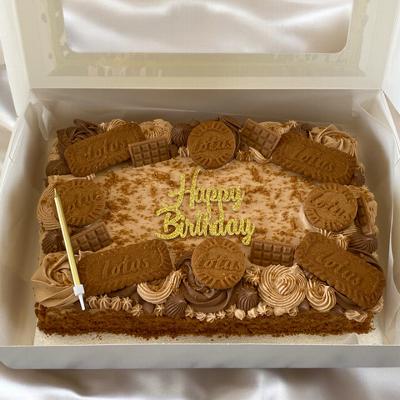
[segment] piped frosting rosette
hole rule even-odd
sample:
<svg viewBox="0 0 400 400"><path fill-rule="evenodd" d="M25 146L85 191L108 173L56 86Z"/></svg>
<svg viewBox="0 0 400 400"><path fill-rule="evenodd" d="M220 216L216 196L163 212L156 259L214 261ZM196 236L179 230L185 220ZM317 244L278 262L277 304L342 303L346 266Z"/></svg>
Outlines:
<svg viewBox="0 0 400 400"><path fill-rule="evenodd" d="M71 274L66 252L59 252L46 255L43 260L40 266L32 277L32 280L35 298L37 302L47 307L60 307L70 305L77 301L77 297L73 294L73 287Z"/></svg>
<svg viewBox="0 0 400 400"><path fill-rule="evenodd" d="M294 315L297 308L305 298L306 292L307 281L300 267L296 265L289 267L278 265L272 265L262 270L259 287L259 294L263 301L274 310L274 314L278 316L286 313Z"/></svg>
<svg viewBox="0 0 400 400"><path fill-rule="evenodd" d="M137 286L137 292L142 299L152 304L159 304L164 303L167 299L173 292L173 291L179 287L182 277L182 272L180 270L171 272L163 282L159 285L152 285L148 283L142 283Z"/></svg>
<svg viewBox="0 0 400 400"><path fill-rule="evenodd" d="M320 312L327 312L333 308L336 304L336 299L335 290L331 287L324 284L320 281L314 278L307 280L306 296L312 308Z"/></svg>
<svg viewBox="0 0 400 400"><path fill-rule="evenodd" d="M170 122L160 119L156 119L152 121L146 121L139 124L147 140L149 140L163 137L167 139L168 143L171 143L171 135L173 127Z"/></svg>
<svg viewBox="0 0 400 400"><path fill-rule="evenodd" d="M352 137L346 132L340 130L334 125L332 124L326 127L314 127L309 134L310 139L315 142L320 143L328 147L336 149L344 152L353 156L357 155L356 154L356 148L357 144L356 140Z"/></svg>
<svg viewBox="0 0 400 400"><path fill-rule="evenodd" d="M193 274L192 270L190 269L187 276L183 279L182 292L185 299L195 312L210 313L214 313L225 309L229 304L233 294L234 288L223 290L210 288L197 280Z"/></svg>

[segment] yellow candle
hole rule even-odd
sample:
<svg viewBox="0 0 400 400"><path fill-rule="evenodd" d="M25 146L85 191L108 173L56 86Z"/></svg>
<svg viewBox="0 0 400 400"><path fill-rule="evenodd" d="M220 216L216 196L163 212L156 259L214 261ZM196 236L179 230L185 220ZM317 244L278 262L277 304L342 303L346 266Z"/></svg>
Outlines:
<svg viewBox="0 0 400 400"><path fill-rule="evenodd" d="M56 207L58 218L60 224L66 250L69 264L70 267L74 285L74 291L75 295L79 297L80 304L83 311L85 308L83 300L83 295L84 291L83 287L80 282L79 276L76 264L74 253L72 246L64 213L61 200L58 194L56 189L54 189L54 199Z"/></svg>

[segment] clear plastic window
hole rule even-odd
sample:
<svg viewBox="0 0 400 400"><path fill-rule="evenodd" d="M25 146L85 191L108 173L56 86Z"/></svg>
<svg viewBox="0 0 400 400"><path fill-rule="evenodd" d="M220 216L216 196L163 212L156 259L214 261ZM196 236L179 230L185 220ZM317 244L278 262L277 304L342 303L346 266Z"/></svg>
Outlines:
<svg viewBox="0 0 400 400"><path fill-rule="evenodd" d="M66 39L70 50L79 53L256 53L260 54L299 53L337 53L345 47L349 29L353 0L229 0L62 0Z"/></svg>

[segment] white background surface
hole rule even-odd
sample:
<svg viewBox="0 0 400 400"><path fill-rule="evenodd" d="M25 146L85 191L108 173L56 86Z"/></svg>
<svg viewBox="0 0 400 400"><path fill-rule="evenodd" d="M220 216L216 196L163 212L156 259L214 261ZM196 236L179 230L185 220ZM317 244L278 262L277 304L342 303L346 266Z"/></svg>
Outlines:
<svg viewBox="0 0 400 400"><path fill-rule="evenodd" d="M306 370L216 370L122 371L36 371L12 370L0 365L0 399L109 399L247 399L361 399L365 400L380 399L398 399L400 395L400 369ZM15 116L7 83L5 68L0 65L0 158L4 155L9 133L15 120Z"/></svg>

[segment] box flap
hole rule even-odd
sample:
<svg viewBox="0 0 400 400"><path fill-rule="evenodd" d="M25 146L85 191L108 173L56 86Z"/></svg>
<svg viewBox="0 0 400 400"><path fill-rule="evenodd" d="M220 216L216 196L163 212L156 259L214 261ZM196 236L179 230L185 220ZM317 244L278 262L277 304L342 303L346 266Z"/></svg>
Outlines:
<svg viewBox="0 0 400 400"><path fill-rule="evenodd" d="M6 0L1 32L8 44L5 48L7 62L18 67L20 74L10 78L19 112L28 88L285 88L381 88L397 7L397 0L329 0L322 2L318 0L255 0L251 2L219 0L166 0L162 1L124 0L102 2L102 13L98 2L69 0ZM106 28L110 23L114 26L107 41L95 34L96 30ZM139 19L152 27L148 31L127 25L127 18L134 25ZM80 22L80 31L68 29L68 20L73 17ZM97 38L102 46L82 46L85 41ZM90 30L92 35L80 36L80 47L76 45L76 35ZM348 31L347 39L342 50L343 29ZM334 33L327 23L338 27ZM90 17L96 9L97 20ZM346 23L351 11L349 29ZM128 43L127 47L121 46L121 42ZM309 45L304 45L304 37Z"/></svg>

